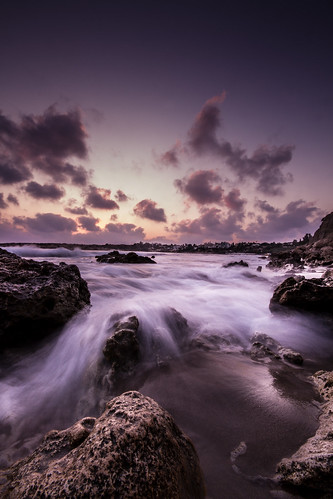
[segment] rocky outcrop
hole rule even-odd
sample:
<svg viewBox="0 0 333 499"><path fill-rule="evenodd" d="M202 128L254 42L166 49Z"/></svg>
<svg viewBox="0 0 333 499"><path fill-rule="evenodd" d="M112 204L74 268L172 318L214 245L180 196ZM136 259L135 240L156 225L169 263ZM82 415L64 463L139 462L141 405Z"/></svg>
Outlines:
<svg viewBox="0 0 333 499"><path fill-rule="evenodd" d="M298 246L290 250L281 252L277 254L271 255L271 259L267 266L271 268L280 268L286 265L291 265L294 269L303 268L304 264L315 266L321 265L324 266L328 266L333 264L333 212L323 218L320 226L308 244Z"/></svg>
<svg viewBox="0 0 333 499"><path fill-rule="evenodd" d="M252 344L250 350L250 355L253 360L266 362L274 359L277 360L282 360L291 364L297 365L299 366L303 364L303 358L301 354L289 348L283 347L278 341L263 333L256 333L251 339Z"/></svg>
<svg viewBox="0 0 333 499"><path fill-rule="evenodd" d="M314 497L333 498L333 372L318 371L312 378L325 402L322 405L322 411L319 421L319 426L316 434L312 437L289 458L283 459L279 464L277 470L277 480L285 487L293 492L303 494L307 497Z"/></svg>
<svg viewBox="0 0 333 499"><path fill-rule="evenodd" d="M317 313L333 314L333 269L328 269L321 278L307 279L303 276L290 277L283 281L275 290L270 302L270 309L273 311L281 311L283 307L304 310Z"/></svg>
<svg viewBox="0 0 333 499"><path fill-rule="evenodd" d="M238 261L229 262L222 267L227 268L235 266L249 267L248 263L242 260Z"/></svg>
<svg viewBox="0 0 333 499"><path fill-rule="evenodd" d="M77 312L90 302L90 294L86 282L81 277L77 265L68 265L64 263L57 265L46 261L42 262L23 259L16 255L0 249L0 349L9 346L19 346L45 336L56 328L63 325Z"/></svg>
<svg viewBox="0 0 333 499"><path fill-rule="evenodd" d="M134 252L130 252L126 254L122 254L115 250L109 253L95 257L98 263L107 263L112 264L116 263L131 264L141 264L150 263L154 264L156 263L152 258L138 255Z"/></svg>
<svg viewBox="0 0 333 499"><path fill-rule="evenodd" d="M115 398L106 405L106 409L99 419L85 418L65 431L53 431L47 434L39 447L28 457L18 462L1 474L0 497L26 499L31 497L68 498L157 498L192 499L203 498L205 494L203 479L197 455L192 443L176 425L172 417L153 400L137 392L132 391Z"/></svg>
<svg viewBox="0 0 333 499"><path fill-rule="evenodd" d="M133 316L128 319L129 320L116 322L111 329L111 336L106 341L103 351L104 356L110 365L111 367L111 378L116 379L121 376L126 375L132 372L139 359L139 343L137 335L139 327L139 322L137 317Z"/></svg>

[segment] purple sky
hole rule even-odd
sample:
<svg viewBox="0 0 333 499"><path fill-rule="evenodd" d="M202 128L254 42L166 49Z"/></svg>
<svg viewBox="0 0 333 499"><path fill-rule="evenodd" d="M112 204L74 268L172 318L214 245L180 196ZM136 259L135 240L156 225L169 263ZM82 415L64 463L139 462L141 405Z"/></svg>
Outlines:
<svg viewBox="0 0 333 499"><path fill-rule="evenodd" d="M0 23L0 58L1 62L0 109L0 242L31 242L130 243L142 240L173 242L293 240L317 229L322 217L332 211L333 40L329 0L227 1L216 2L131 0L124 2L70 0L45 2L4 1L2 5Z"/></svg>

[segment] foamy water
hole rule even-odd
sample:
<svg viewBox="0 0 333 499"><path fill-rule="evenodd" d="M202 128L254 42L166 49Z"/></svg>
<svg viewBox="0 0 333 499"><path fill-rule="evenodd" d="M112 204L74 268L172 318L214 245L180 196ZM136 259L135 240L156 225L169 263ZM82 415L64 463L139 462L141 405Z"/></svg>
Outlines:
<svg viewBox="0 0 333 499"><path fill-rule="evenodd" d="M328 362L333 346L329 333L318 319L301 314L282 316L271 314L268 305L274 289L285 277L285 271L274 272L265 267L266 261L255 255L222 255L156 254L156 265L117 265L100 264L95 261L96 252L63 249L45 250L32 247L5 248L27 258L77 264L92 293L92 306L81 312L64 327L60 334L33 352L27 352L13 361L11 366L3 369L0 380L0 425L3 466L33 448L46 430L67 426L83 416L99 414L105 400L114 396L112 385L103 385L98 377L98 367L109 328L117 320L136 314L140 323L140 338L143 366L134 379L128 382L127 389L139 389L152 396L174 414L178 423L190 434L199 449L199 456L209 470L215 469L211 459L219 452L215 447L216 437L205 436L206 429L198 430L192 411L205 411L205 420L212 428L229 417L223 394L229 391L234 412L248 405L263 426L273 419L281 430L289 425L299 426L306 410L309 415L309 423L302 423L298 435L291 438L288 450L315 427L315 415L310 396L300 400L292 400L283 390L267 367L251 361L244 353L249 350L251 337L257 332L266 333L285 345L303 353L307 369ZM220 473L215 470L212 478L207 470L210 497L219 497ZM215 352L205 352L188 347L194 342L214 341ZM237 439L254 439L249 428L246 433L236 430L228 445L238 445ZM186 319L189 328L177 330L177 312ZM248 268L237 266L225 268L226 263L241 259L249 264ZM227 475L230 488L234 473L227 459L223 466L229 466ZM284 443L274 454L276 461L286 452ZM205 408L201 408L201 401L207 397L210 401ZM317 273L309 270L308 275L320 276L320 268ZM206 455L206 445L211 445L211 454ZM244 419L234 414L240 425ZM223 457L231 452L231 448L223 451ZM263 267L262 272L256 271L259 264ZM263 466L267 458L259 459Z"/></svg>

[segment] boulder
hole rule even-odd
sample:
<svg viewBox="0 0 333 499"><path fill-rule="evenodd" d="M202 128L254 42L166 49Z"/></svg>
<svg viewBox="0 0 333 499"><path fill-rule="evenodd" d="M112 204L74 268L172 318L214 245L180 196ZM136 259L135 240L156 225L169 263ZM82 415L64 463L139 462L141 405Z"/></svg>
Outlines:
<svg viewBox="0 0 333 499"><path fill-rule="evenodd" d="M105 411L98 419L86 418L65 431L53 431L47 434L41 444L31 455L16 463L0 475L0 496L6 498L16 498L25 499L33 497L66 498L140 498L151 499L156 498L193 499L206 497L203 478L195 448L189 438L181 432L170 415L151 399L137 392L130 391L108 402Z"/></svg>
<svg viewBox="0 0 333 499"><path fill-rule="evenodd" d="M319 418L319 426L316 434L312 437L294 453L291 457L283 459L278 465L277 470L277 478L282 486L297 494L299 493L308 497L318 497L329 498L333 497L333 372L318 371L312 378L320 394L323 398L324 402L321 407L322 412Z"/></svg>
<svg viewBox="0 0 333 499"><path fill-rule="evenodd" d="M115 250L107 254L101 255L95 257L98 263L107 263L112 264L116 263L133 264L141 264L148 263L157 264L152 258L138 255L134 252L130 252L126 254L122 254Z"/></svg>
<svg viewBox="0 0 333 499"><path fill-rule="evenodd" d="M289 277L285 280L275 289L270 302L270 310L275 311L282 310L282 307L298 309L304 310L316 313L320 313L333 314L333 288L331 276L331 269L326 275L326 273L320 278L307 279L303 276Z"/></svg>
<svg viewBox="0 0 333 499"><path fill-rule="evenodd" d="M137 317L133 316L124 321L119 321L114 324L111 330L112 334L106 341L103 351L104 356L111 366L111 378L116 378L120 376L131 372L139 360L139 343L137 335L139 327L139 322Z"/></svg>
<svg viewBox="0 0 333 499"><path fill-rule="evenodd" d="M295 351L290 348L283 347L278 341L272 338L264 333L260 333L256 332L251 339L252 344L250 350L250 355L253 360L260 361L268 362L271 360L283 360L290 364L299 365L299 366L303 364L303 358L301 354Z"/></svg>
<svg viewBox="0 0 333 499"><path fill-rule="evenodd" d="M16 255L0 249L0 348L19 346L45 336L50 332L63 325L77 312L90 302L90 294L86 281L82 279L78 267L74 265L68 265L64 263L57 265L45 261L41 262L23 259Z"/></svg>
<svg viewBox="0 0 333 499"><path fill-rule="evenodd" d="M248 263L242 260L238 261L229 262L222 267L227 268L235 266L238 266L249 267Z"/></svg>

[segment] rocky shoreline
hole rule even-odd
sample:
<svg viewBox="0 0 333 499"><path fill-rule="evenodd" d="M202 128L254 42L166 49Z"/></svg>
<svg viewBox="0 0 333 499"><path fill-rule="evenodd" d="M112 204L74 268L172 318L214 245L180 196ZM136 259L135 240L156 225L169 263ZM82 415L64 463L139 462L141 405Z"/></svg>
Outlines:
<svg viewBox="0 0 333 499"><path fill-rule="evenodd" d="M0 496L6 498L51 497L144 497L204 498L205 494L204 481L197 454L190 439L182 433L171 416L154 401L138 392L130 391L111 399L100 418L86 417L65 430L49 432L34 452L0 473ZM26 260L0 249L0 348L8 349L26 344L47 336L90 303L90 293L76 266ZM277 465L277 474L272 480L284 489L298 495L329 498L333 496L333 372L319 371L310 378L322 398L318 431L290 457L284 459ZM276 288L270 303L272 313L300 310L331 317L333 308L333 269L329 268L320 278L289 277ZM104 344L104 366L112 383L132 375L140 359L139 322L136 316L130 316L124 321L117 321L110 328L110 334ZM333 214L329 214L307 247L272 259L269 265L274 269L290 264L295 270L305 264L330 266L333 243L332 226ZM251 340L251 347L247 353L254 362L287 363L297 370L304 363L301 354L285 347L264 333L256 333ZM189 348L213 349L218 346L213 336L208 345L199 339L187 345L188 322L174 309L172 317L172 330L178 345ZM116 251L95 259L104 263L156 263L154 260L131 253L123 255ZM225 265L246 267L247 263L242 260Z"/></svg>

